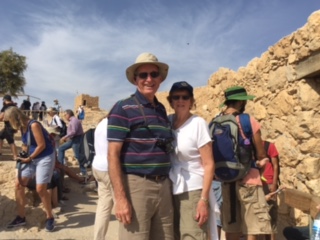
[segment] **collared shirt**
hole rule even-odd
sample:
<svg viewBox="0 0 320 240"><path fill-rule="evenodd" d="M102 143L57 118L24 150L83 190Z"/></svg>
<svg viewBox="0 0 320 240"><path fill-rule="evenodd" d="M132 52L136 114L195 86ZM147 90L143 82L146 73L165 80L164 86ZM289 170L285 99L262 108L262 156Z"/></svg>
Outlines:
<svg viewBox="0 0 320 240"><path fill-rule="evenodd" d="M65 137L69 138L73 138L73 137L82 135L84 133L83 130L82 125L80 120L78 120L75 116L71 116L73 117L70 117L69 122L67 129L67 135Z"/></svg>
<svg viewBox="0 0 320 240"><path fill-rule="evenodd" d="M141 107L141 109L133 97L121 100L115 104L109 115L107 135L108 141L124 142L121 150L120 159L124 173L152 175L168 175L170 168L170 155L167 153L164 145L159 146L159 142L165 140L172 138L172 134L171 129L164 106L155 98L155 106L150 103L139 91L136 91L135 95Z"/></svg>

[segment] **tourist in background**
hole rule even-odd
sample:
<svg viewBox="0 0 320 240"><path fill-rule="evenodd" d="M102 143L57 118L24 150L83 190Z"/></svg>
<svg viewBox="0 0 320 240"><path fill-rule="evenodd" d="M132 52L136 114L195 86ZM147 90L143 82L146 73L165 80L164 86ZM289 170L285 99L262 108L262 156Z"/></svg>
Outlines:
<svg viewBox="0 0 320 240"><path fill-rule="evenodd" d="M113 205L112 190L108 170L107 152L108 146L106 128L107 130L108 120L109 119L105 118L100 121L95 130L94 137L94 141L95 155L93 160L92 167L93 175L98 183L98 199L94 227L94 240L100 240L107 239L107 232Z"/></svg>
<svg viewBox="0 0 320 240"><path fill-rule="evenodd" d="M270 160L266 165L263 174L263 186L264 192L266 195L270 193L274 192L278 189L279 177L279 154L275 144L267 141L263 141L267 155ZM271 219L272 234L268 235L266 235L266 240L276 240L277 226L278 205L277 202L277 194L275 194L267 203L269 204L269 208L270 208L269 212Z"/></svg>
<svg viewBox="0 0 320 240"><path fill-rule="evenodd" d="M34 120L38 120L40 108L40 104L39 102L35 102L32 106L32 117Z"/></svg>
<svg viewBox="0 0 320 240"><path fill-rule="evenodd" d="M65 164L65 151L71 148L73 149L74 155L77 160L79 164L80 170L80 174L81 176L85 176L87 175L87 171L85 167L80 163L79 158L79 150L82 136L84 132L83 133L83 128L80 120L77 119L74 115L73 111L69 109L68 109L64 111L64 118L69 122L67 130L67 135L61 138L61 141L64 142L58 149L58 159L60 163Z"/></svg>
<svg viewBox="0 0 320 240"><path fill-rule="evenodd" d="M36 190L43 204L46 215L46 220L45 227L46 231L52 231L54 228L54 218L52 214L51 201L49 193L47 191L47 185L51 180L54 167L54 149L49 138L48 132L44 129L40 123L30 119L19 109L15 107L11 107L5 111L5 119L10 122L11 126L16 130L20 130L22 135L22 141L24 145L28 146L28 157L19 157L20 162L28 165L21 170L21 181L19 181L19 177L16 178L15 185L17 209L18 215L8 226L8 229L26 224L25 200L25 187L30 179L36 176Z"/></svg>
<svg viewBox="0 0 320 240"><path fill-rule="evenodd" d="M77 116L80 121L84 120L85 116L85 111L83 106L81 106L83 105L79 106L78 111L78 116Z"/></svg>
<svg viewBox="0 0 320 240"><path fill-rule="evenodd" d="M49 116L47 120L47 125L52 127L56 128L59 133L63 127L63 125L61 121L61 119L58 115L58 110L55 108L51 107L47 109L47 112ZM55 137L55 148L58 150L60 143L60 134L56 134Z"/></svg>
<svg viewBox="0 0 320 240"><path fill-rule="evenodd" d="M43 119L46 113L47 107L44 101L42 101L40 107L39 117L39 121L43 121Z"/></svg>
<svg viewBox="0 0 320 240"><path fill-rule="evenodd" d="M11 151L13 155L13 159L16 159L17 155L17 150L16 146L14 142L14 135L16 131L13 129L9 121L5 120L4 119L5 111L10 108L12 107L16 107L16 105L12 100L11 96L9 95L5 95L3 98L3 106L1 110L0 117L0 121L4 121L4 127L0 132L0 155L2 154L3 144L4 138L7 141L10 147Z"/></svg>
<svg viewBox="0 0 320 240"><path fill-rule="evenodd" d="M172 155L172 167L170 173L170 178L173 182L174 218L174 223L175 239L192 239L207 240L209 232L211 240L218 239L215 215L215 211L216 203L214 195L211 189L212 180L214 176L214 163L212 151L212 143L207 123L204 119L190 112L195 102L193 94L193 87L185 81L174 83L170 90L168 98L170 105L174 110L174 114L168 116L175 136L175 151Z"/></svg>

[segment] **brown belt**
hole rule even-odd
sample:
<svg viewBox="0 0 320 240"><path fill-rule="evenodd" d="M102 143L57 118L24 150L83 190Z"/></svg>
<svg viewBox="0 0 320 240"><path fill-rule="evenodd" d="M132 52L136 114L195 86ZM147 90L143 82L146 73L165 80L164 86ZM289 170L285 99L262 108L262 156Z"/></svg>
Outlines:
<svg viewBox="0 0 320 240"><path fill-rule="evenodd" d="M163 181L165 180L170 176L166 175L152 175L136 174L132 174L134 175L145 178L146 179L156 181Z"/></svg>

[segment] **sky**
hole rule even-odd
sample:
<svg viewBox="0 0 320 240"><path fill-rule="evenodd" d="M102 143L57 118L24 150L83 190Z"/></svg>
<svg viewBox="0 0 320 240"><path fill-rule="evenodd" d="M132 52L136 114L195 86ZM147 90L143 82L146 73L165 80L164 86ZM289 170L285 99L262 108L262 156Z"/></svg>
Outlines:
<svg viewBox="0 0 320 240"><path fill-rule="evenodd" d="M53 106L53 100L57 98L63 109L74 108L74 98L80 94L87 94L100 99L100 109L109 110L117 100L128 97L137 88L126 79L125 69L134 63L137 56L143 52L150 52L156 55L159 61L169 64L169 73L167 78L161 85L159 91L168 91L174 82L187 80L193 87L206 86L211 75L222 66L236 71L240 66L246 66L251 59L259 56L282 38L302 27L313 12L320 9L320 0L315 0L151 0L5 0L0 0L0 52L11 48L15 52L26 57L28 67L24 74L26 79L25 94L39 98L31 98L31 102L44 101L48 107ZM19 97L16 102L20 103L27 97Z"/></svg>

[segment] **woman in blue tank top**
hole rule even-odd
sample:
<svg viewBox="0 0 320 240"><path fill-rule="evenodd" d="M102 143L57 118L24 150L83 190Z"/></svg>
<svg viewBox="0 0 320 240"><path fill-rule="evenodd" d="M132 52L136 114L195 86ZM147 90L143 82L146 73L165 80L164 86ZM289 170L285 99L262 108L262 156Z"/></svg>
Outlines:
<svg viewBox="0 0 320 240"><path fill-rule="evenodd" d="M10 122L11 126L16 130L20 130L21 132L23 145L27 146L27 156L20 155L18 159L25 165L21 170L21 176L16 178L15 185L17 208L17 217L6 227L11 228L24 225L26 224L25 215L25 207L23 203L25 202L25 187L30 179L36 175L36 190L39 195L46 213L46 231L52 231L54 228L54 220L51 207L51 198L47 190L47 185L51 180L53 172L55 159L54 158L54 150L47 131L42 127L41 123L34 120L32 120L19 109L15 107L11 107L5 111L5 119Z"/></svg>

